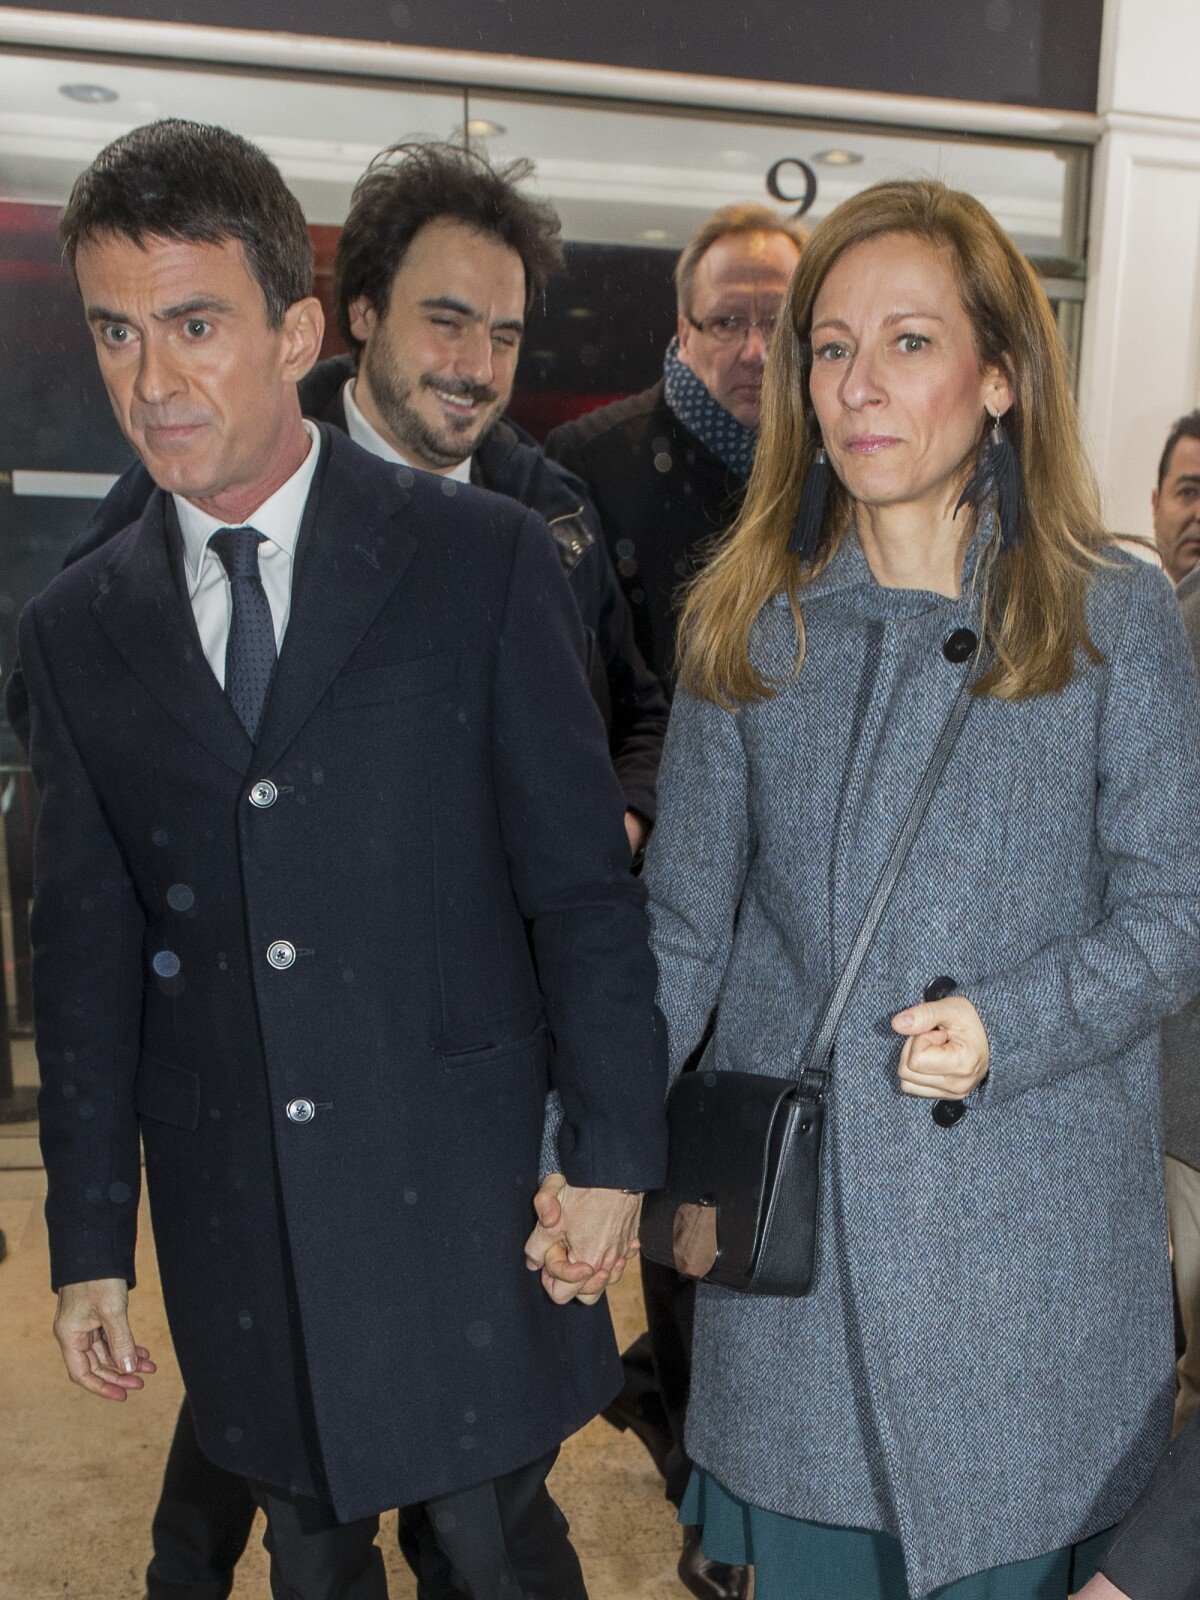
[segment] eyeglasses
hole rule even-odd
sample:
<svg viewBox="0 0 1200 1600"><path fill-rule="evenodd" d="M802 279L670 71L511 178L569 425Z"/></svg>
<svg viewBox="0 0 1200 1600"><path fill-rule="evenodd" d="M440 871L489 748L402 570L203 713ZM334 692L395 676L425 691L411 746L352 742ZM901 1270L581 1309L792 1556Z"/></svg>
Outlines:
<svg viewBox="0 0 1200 1600"><path fill-rule="evenodd" d="M700 332L710 337L719 344L731 345L744 343L753 328L760 332L765 343L769 343L779 318L773 314L752 319L742 315L713 316L698 320L688 315L687 320Z"/></svg>

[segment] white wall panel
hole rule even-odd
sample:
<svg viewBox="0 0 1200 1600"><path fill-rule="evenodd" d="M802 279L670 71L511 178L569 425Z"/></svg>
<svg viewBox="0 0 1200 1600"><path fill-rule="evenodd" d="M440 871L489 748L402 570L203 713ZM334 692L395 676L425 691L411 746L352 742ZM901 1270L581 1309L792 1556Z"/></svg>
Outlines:
<svg viewBox="0 0 1200 1600"><path fill-rule="evenodd" d="M1197 34L1200 27L1200 7L1195 0L1122 0L1116 5L1110 0L1105 9L1105 27L1098 108L1102 114L1110 109L1141 110L1161 117L1196 118L1200 99L1197 75Z"/></svg>
<svg viewBox="0 0 1200 1600"><path fill-rule="evenodd" d="M1080 397L1084 425L1101 483L1109 526L1119 531L1148 534L1151 530L1149 499L1163 442L1173 419L1200 403L1200 98L1195 67L1200 58L1200 4L1195 0L1107 0L1099 101L1105 131L1097 147L1090 221L1088 291L1083 333Z"/></svg>
<svg viewBox="0 0 1200 1600"><path fill-rule="evenodd" d="M1149 497L1163 440L1174 417L1200 403L1200 127L1194 141L1112 132L1103 142L1097 167L1088 297L1084 325L1081 397L1085 426L1105 496L1105 510L1110 527L1125 532L1150 533Z"/></svg>

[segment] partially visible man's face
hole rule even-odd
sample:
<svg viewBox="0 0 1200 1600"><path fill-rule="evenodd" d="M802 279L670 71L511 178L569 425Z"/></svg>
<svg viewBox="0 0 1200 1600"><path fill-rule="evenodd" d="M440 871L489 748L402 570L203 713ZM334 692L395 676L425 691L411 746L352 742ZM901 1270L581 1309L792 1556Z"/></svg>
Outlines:
<svg viewBox="0 0 1200 1600"><path fill-rule="evenodd" d="M197 243L150 237L140 244L112 233L80 244L75 272L96 346L101 373L120 426L156 483L226 517L243 502L255 506L294 470L297 439L304 440L295 386L318 354L324 324L318 300L305 299L290 307L280 328L270 326L262 288L249 270L240 241Z"/></svg>
<svg viewBox="0 0 1200 1600"><path fill-rule="evenodd" d="M1156 545L1167 572L1173 582L1178 583L1200 563L1200 440L1183 436L1177 443L1170 456L1161 487L1151 494Z"/></svg>
<svg viewBox="0 0 1200 1600"><path fill-rule="evenodd" d="M778 317L800 249L788 236L778 233L754 233L721 237L704 253L696 267L691 296L690 317L681 314L678 324L680 357L700 379L711 395L746 427L757 428L760 416L762 380L770 334L760 327L750 328L745 338L724 342L709 329L714 318L741 317L757 322Z"/></svg>
<svg viewBox="0 0 1200 1600"><path fill-rule="evenodd" d="M495 236L483 233L447 217L425 224L416 234L392 282L387 308L381 317L364 296L349 306L352 332L363 341L354 396L365 416L408 461L427 470L447 472L470 456L489 427L503 412L511 396L523 330L526 287L524 266L517 252Z"/></svg>

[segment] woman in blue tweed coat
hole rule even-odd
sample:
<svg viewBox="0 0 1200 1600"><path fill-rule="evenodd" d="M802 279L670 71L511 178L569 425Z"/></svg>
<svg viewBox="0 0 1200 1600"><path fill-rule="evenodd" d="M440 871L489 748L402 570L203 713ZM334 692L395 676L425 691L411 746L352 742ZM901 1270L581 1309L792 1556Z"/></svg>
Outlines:
<svg viewBox="0 0 1200 1600"><path fill-rule="evenodd" d="M1200 692L1174 599L1163 574L1118 552L1102 534L1051 312L1031 270L980 205L935 183L884 184L844 204L813 232L773 343L758 456L744 513L684 608L682 691L674 703L647 872L663 1009L677 1072L715 1011L718 1067L790 1075L804 1054L963 673L963 630L986 633L994 654L882 924L837 1039L826 1127L816 1287L805 1299L759 1298L701 1285L687 1446L698 1467L684 1509L716 1559L755 1563L757 1600L903 1600L937 1591L948 1600L1058 1600L1087 1579L1166 1441L1172 1408L1172 1320L1161 1168L1158 1024L1200 985ZM936 1099L966 1100L967 1114L949 1128L930 1116ZM822 509L815 453L822 442L834 477ZM817 536L806 558L788 547L806 522ZM949 999L922 1001L934 978L954 980Z"/></svg>

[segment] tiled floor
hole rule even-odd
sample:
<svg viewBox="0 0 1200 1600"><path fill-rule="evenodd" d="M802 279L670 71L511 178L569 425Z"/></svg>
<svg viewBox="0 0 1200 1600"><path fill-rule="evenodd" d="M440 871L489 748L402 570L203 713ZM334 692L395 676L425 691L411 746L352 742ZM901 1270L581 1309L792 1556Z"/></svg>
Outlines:
<svg viewBox="0 0 1200 1600"><path fill-rule="evenodd" d="M141 1600L150 1520L181 1390L161 1304L148 1220L143 1214L138 1287L133 1300L135 1335L153 1350L160 1369L149 1388L122 1405L100 1402L68 1384L50 1330L53 1301L47 1286L42 1171L3 1169L3 1156L18 1154L7 1134L0 1136L0 1225L9 1239L9 1256L0 1270L0 1600ZM675 1573L679 1537L648 1457L638 1442L597 1421L567 1443L552 1480L553 1491L570 1519L593 1600L685 1600ZM238 1573L234 1600L267 1600L266 1560L255 1536ZM636 1279L630 1277L614 1292L614 1314L622 1344L639 1331L641 1307ZM412 1600L415 1585L396 1552L393 1531L386 1520L381 1534L394 1600Z"/></svg>

